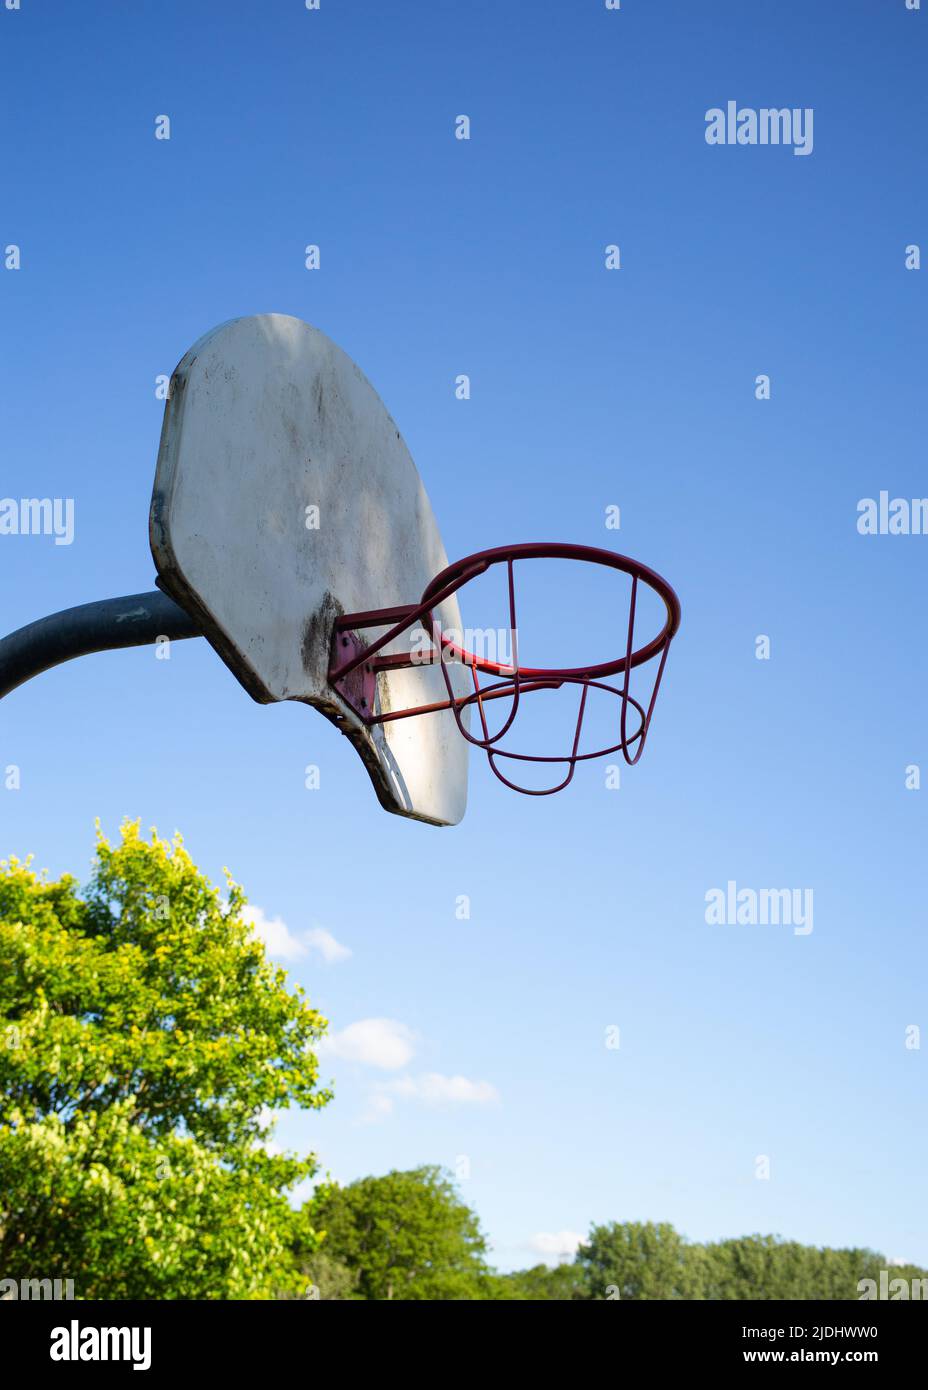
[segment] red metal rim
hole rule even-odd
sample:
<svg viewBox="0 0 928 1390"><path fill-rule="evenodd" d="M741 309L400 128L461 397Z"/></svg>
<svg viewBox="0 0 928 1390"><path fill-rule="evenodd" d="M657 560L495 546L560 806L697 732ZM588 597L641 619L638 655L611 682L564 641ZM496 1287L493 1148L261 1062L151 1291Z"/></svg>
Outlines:
<svg viewBox="0 0 928 1390"><path fill-rule="evenodd" d="M647 662L664 649L680 627L681 604L671 585L655 571L632 558L599 548L573 544L553 542L549 543L522 543L485 550L456 561L434 577L423 593L420 606L425 606L449 588L453 591L496 564L535 559L559 559L599 565L627 573L636 581L643 582L660 597L666 607L666 618L663 628L653 639L630 655L594 666L577 668L519 668L519 676L524 679L596 680L634 668ZM490 675L511 677L513 672L510 666L480 658L454 643L443 634L437 619L433 618L433 628L443 647L453 658Z"/></svg>
<svg viewBox="0 0 928 1390"><path fill-rule="evenodd" d="M639 726L634 732L622 738L620 742L585 753L573 752L557 755L520 753L488 745L485 740L470 738L474 744L497 757L502 757L518 761L545 763L574 763L590 761L623 751L645 735L647 724L646 712L638 700L630 695L625 695L622 689L599 681L582 677L571 678L564 676L561 684L575 684L582 687L598 689L627 700L639 717ZM518 692L518 682L509 679L494 686L485 687L459 699L457 703L458 709L463 709L493 694L511 693L515 697Z"/></svg>

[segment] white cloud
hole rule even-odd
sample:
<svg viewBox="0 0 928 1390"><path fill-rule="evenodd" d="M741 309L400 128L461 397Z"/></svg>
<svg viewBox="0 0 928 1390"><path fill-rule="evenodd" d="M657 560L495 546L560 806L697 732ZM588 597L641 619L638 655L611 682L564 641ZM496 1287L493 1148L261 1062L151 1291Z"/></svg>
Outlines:
<svg viewBox="0 0 928 1390"><path fill-rule="evenodd" d="M307 955L307 946L292 933L285 922L280 917L268 918L261 907L248 905L244 907L241 914L244 920L251 925L254 935L264 943L268 955L276 959L294 961Z"/></svg>
<svg viewBox="0 0 928 1390"><path fill-rule="evenodd" d="M581 1234L567 1230L554 1233L544 1232L536 1233L527 1243L528 1248L541 1255L546 1261L554 1263L562 1262L573 1257L578 1247L585 1239Z"/></svg>
<svg viewBox="0 0 928 1390"><path fill-rule="evenodd" d="M322 1056L332 1056L388 1070L394 1070L407 1065L414 1053L414 1034L407 1026L396 1020L385 1018L370 1018L353 1023L343 1030L320 1040L315 1050Z"/></svg>
<svg viewBox="0 0 928 1390"><path fill-rule="evenodd" d="M260 906L248 905L242 909L242 917L251 926L254 933L264 944L269 956L276 960L295 961L303 958L312 950L317 951L326 963L330 964L346 959L351 955L351 951L336 940L330 932L321 927L313 927L301 935L295 934L280 917L269 918Z"/></svg>
<svg viewBox="0 0 928 1390"><path fill-rule="evenodd" d="M428 1105L457 1104L480 1104L497 1103L500 1098L496 1088L488 1081L475 1081L461 1075L447 1076L437 1073L427 1073L416 1077L407 1076L385 1084L380 1091L405 1099L415 1100Z"/></svg>
<svg viewBox="0 0 928 1390"><path fill-rule="evenodd" d="M379 1083L369 1091L366 1108L360 1118L360 1123L373 1123L386 1118L393 1113L396 1101L412 1101L428 1106L457 1105L482 1105L499 1103L500 1098L496 1088L489 1081L471 1079L462 1075L447 1076L436 1072L408 1075ZM407 1066L415 1052L416 1035L407 1025L391 1018L370 1018L355 1022L335 1034L324 1036L313 1048L319 1057L333 1057L386 1070L398 1070Z"/></svg>
<svg viewBox="0 0 928 1390"><path fill-rule="evenodd" d="M319 951L326 963L333 963L349 958L352 953L350 949L339 943L331 933L322 927L314 927L305 933L305 940L308 946Z"/></svg>
<svg viewBox="0 0 928 1390"><path fill-rule="evenodd" d="M385 1119L392 1114L394 1107L394 1101L392 1097L382 1092L374 1092L369 1095L366 1109L359 1118L358 1123L365 1124L371 1124Z"/></svg>

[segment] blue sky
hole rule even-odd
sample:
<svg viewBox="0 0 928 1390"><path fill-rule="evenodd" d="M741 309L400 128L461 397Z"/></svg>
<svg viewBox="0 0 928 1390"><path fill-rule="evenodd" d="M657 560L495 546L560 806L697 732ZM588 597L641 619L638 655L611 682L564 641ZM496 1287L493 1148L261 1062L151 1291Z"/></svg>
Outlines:
<svg viewBox="0 0 928 1390"><path fill-rule="evenodd" d="M312 1147L337 1178L467 1157L463 1194L478 1207L502 1267L534 1262L540 1234L584 1233L592 1220L665 1219L696 1240L760 1231L928 1262L919 1160L925 1146L926 1049L905 1048L907 1026L926 1027L925 791L905 790L905 767L926 764L925 536L859 536L859 498L924 495L925 278L904 267L904 247L926 241L926 15L894 0L842 4L600 3L325 0L317 13L298 3L23 3L0 14L0 244L21 247L22 269L0 272L4 388L0 396L0 495L74 497L76 538L0 537L0 617L4 632L65 605L152 587L146 518L162 411L153 385L204 331L237 314L282 311L315 323L350 353L386 400L423 474L451 558L506 541L562 539L617 548L659 569L679 591L684 609L645 757L609 792L595 763L560 798L516 798L475 761L465 823L442 831L383 814L360 764L327 721L299 705L254 705L205 642L177 643L169 663L144 650L97 655L43 676L6 699L0 712L0 766L21 768L21 789L0 791L0 845L58 871L87 872L95 816L114 834L123 815L184 835L196 862L216 880L227 863L266 917L286 923L293 974L332 1021L335 1102L322 1113L281 1123L282 1141ZM814 109L814 149L707 146L704 113L727 103ZM705 892L727 884L814 890L814 930L705 924ZM560 573L546 590L551 644L611 646L607 612L586 629ZM305 934L327 931L352 954L328 963ZM306 243L321 245L322 269L303 269ZM171 141L153 139L157 115L171 115ZM622 270L604 270L607 244L621 246ZM454 399L458 373L472 377L471 401ZM452 136L460 113L473 121L469 143ZM608 505L621 506L621 532L605 531ZM322 768L319 791L303 788L308 763ZM754 399L759 373L771 376L771 400ZM770 636L771 660L755 660L757 635Z"/></svg>

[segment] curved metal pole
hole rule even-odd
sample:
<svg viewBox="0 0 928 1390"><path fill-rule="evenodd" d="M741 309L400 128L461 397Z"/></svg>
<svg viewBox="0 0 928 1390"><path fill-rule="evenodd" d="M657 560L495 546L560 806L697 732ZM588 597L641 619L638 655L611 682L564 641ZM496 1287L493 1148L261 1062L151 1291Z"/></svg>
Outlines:
<svg viewBox="0 0 928 1390"><path fill-rule="evenodd" d="M156 590L143 593L89 603L64 610L33 622L0 640L0 698L38 674L73 658L94 652L150 644L162 636L177 640L203 635L194 620L168 596Z"/></svg>

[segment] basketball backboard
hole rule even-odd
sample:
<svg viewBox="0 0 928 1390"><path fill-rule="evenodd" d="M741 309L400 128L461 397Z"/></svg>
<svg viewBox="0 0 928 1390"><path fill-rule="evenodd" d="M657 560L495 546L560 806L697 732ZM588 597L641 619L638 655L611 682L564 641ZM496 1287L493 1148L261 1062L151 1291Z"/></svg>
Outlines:
<svg viewBox="0 0 928 1390"><path fill-rule="evenodd" d="M195 619L212 645L255 701L305 701L334 721L360 754L383 806L394 813L437 824L456 824L466 805L468 745L449 710L370 727L328 681L334 625L341 615L416 603L447 560L428 497L397 427L369 382L347 355L318 330L293 317L270 314L231 320L202 337L183 358L173 376L164 417L150 517L151 545L161 587ZM377 699L382 709L441 701L447 694L441 669L426 665L377 674ZM444 628L461 629L457 598L453 594L436 609ZM451 666L456 691L468 689L462 668ZM409 650L409 633L387 650Z"/></svg>

